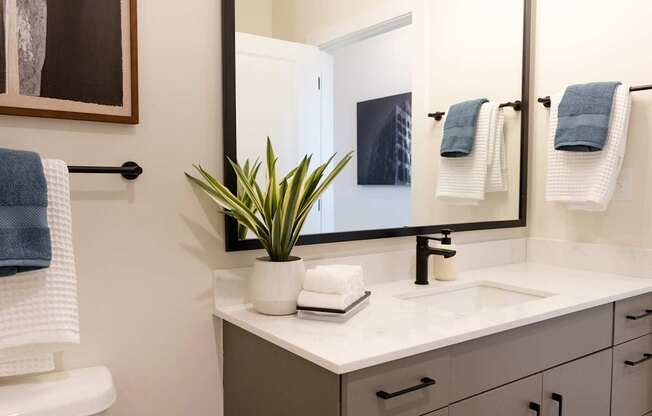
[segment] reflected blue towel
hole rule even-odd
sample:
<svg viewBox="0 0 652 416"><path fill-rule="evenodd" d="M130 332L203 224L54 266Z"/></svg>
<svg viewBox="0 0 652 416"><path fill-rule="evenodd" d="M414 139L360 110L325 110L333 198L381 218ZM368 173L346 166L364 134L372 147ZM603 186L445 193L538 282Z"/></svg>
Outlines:
<svg viewBox="0 0 652 416"><path fill-rule="evenodd" d="M477 122L481 105L489 101L485 98L480 98L455 104L451 106L446 117L446 121L444 126L443 137L440 150L440 156L449 158L461 157L470 155L473 149Z"/></svg>
<svg viewBox="0 0 652 416"><path fill-rule="evenodd" d="M605 145L607 140L614 93L621 82L599 82L568 86L560 103L558 112L559 118L555 138L555 149L564 151L585 152L601 151Z"/></svg>
<svg viewBox="0 0 652 416"><path fill-rule="evenodd" d="M37 153L0 149L0 277L10 276L22 272L30 271L49 267L51 259L51 246L50 233L47 222L47 186L40 157Z"/></svg>

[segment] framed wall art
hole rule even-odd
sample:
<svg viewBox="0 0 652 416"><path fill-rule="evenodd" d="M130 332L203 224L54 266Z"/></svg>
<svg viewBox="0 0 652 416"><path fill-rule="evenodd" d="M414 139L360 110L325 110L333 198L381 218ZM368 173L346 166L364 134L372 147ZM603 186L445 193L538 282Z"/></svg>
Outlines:
<svg viewBox="0 0 652 416"><path fill-rule="evenodd" d="M0 10L3 18L0 22L0 41L4 48L0 48L0 114L134 124L138 124L138 85L136 0L0 0Z"/></svg>

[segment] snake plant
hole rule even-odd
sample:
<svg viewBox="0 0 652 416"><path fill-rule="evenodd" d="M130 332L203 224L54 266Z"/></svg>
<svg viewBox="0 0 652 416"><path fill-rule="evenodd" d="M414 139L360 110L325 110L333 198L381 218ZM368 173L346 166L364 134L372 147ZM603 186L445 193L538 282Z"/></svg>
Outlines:
<svg viewBox="0 0 652 416"><path fill-rule="evenodd" d="M200 175L201 180L186 173L187 177L221 207L223 213L236 219L239 225L238 234L240 238L245 238L248 229L256 236L268 254L271 261L278 262L289 261L291 252L299 238L301 230L312 208L319 198L352 158L352 151L346 155L326 174L327 169L335 157L335 153L324 163L309 171L312 155L306 155L297 166L280 180L277 171L278 159L275 154L269 137L266 150L267 184L264 188L258 184L257 177L261 164L258 160L252 164L248 160L242 165L228 159L237 177L237 190L236 195L199 165L193 165Z"/></svg>

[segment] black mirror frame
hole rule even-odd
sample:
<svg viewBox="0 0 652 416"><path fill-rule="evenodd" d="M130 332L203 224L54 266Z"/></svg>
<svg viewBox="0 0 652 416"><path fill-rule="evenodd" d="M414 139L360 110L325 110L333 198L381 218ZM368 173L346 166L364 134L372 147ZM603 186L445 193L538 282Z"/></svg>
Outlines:
<svg viewBox="0 0 652 416"><path fill-rule="evenodd" d="M525 227L527 214L528 147L529 129L529 109L531 30L532 0L524 0L523 29L522 86L520 179L519 196L519 217L515 220L449 224L339 232L305 235L300 237L297 245L304 245L411 236L435 233L444 228L452 229L457 232L464 231ZM222 0L223 118L224 181L226 186L232 191L236 190L237 179L233 170L228 168L229 164L227 158L237 160L236 119L235 18L235 0ZM226 251L236 251L262 249L261 245L257 239L239 240L237 233L237 221L230 217L226 217L225 239Z"/></svg>

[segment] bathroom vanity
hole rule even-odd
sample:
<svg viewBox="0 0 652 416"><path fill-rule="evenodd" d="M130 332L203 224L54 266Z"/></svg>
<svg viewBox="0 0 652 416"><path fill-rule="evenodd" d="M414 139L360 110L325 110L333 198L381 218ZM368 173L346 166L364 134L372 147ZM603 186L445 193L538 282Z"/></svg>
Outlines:
<svg viewBox="0 0 652 416"><path fill-rule="evenodd" d="M246 304L216 308L216 315L223 319L225 415L406 416L554 415L593 416L644 416L652 410L652 281L560 268L538 264L524 263L465 272L459 282L437 283L421 289L408 280L374 285L371 305L345 324L305 321L293 317L267 317L254 313Z"/></svg>

